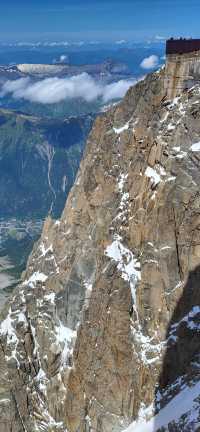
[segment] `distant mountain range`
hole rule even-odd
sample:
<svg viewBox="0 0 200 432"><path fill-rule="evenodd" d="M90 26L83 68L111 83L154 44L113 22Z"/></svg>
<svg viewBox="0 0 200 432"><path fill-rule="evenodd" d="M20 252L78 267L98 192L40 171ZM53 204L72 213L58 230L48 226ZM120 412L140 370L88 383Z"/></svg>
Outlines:
<svg viewBox="0 0 200 432"><path fill-rule="evenodd" d="M105 78L109 79L112 74L112 80L124 77L130 76L130 72L128 67L125 63L117 62L111 59L108 59L102 63L92 64L74 65L66 63L48 64L42 64L28 63L20 64L9 66L0 66L0 80L5 79L15 79L20 78L26 76L37 77L35 78L41 77L56 76L63 77L75 75L85 72L93 76L100 78L103 74Z"/></svg>

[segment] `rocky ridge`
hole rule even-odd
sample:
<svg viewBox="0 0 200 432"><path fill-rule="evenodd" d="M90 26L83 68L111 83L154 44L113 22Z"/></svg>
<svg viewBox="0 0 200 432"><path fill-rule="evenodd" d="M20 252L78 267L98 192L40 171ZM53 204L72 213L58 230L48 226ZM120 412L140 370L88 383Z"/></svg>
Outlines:
<svg viewBox="0 0 200 432"><path fill-rule="evenodd" d="M2 432L56 432L115 432L127 429L132 432L147 431L193 431L199 428L199 375L200 371L199 354L200 303L199 280L200 248L199 244L200 204L199 188L200 182L200 89L198 85L171 101L165 99L164 80L165 71L162 70L147 77L129 90L122 102L95 120L77 177L60 220L54 222L50 217L45 222L41 238L35 246L29 259L23 281L2 313L0 351L0 422ZM179 410L170 408L183 391L189 393L187 406Z"/></svg>

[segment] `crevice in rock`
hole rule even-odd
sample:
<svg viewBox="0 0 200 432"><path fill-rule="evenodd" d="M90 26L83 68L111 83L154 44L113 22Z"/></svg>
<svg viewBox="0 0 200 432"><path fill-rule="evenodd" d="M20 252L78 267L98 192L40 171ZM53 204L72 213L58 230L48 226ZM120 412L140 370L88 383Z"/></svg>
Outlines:
<svg viewBox="0 0 200 432"><path fill-rule="evenodd" d="M179 275L180 281L182 280L182 270L180 261L180 257L178 241L178 231L176 218L174 206L173 209L173 214L175 230L174 229L175 238L175 242L177 258L178 271Z"/></svg>

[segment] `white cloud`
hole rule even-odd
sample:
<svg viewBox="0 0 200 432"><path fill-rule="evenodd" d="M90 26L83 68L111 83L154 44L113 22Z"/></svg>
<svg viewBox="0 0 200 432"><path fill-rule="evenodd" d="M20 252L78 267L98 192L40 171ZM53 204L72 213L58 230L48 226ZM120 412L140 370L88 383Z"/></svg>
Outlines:
<svg viewBox="0 0 200 432"><path fill-rule="evenodd" d="M66 55L61 55L59 60L61 64L62 63L65 63L68 58Z"/></svg>
<svg viewBox="0 0 200 432"><path fill-rule="evenodd" d="M11 94L14 99L25 99L34 102L46 104L51 104L60 102L66 99L82 98L88 102L90 102L100 97L101 97L104 103L114 99L122 98L131 85L135 84L136 80L121 80L117 82L109 84L103 84L95 80L89 75L86 72L79 75L66 78L59 78L55 77L43 79L38 81L32 81L29 77L5 82L1 88L0 97L3 97L8 94Z"/></svg>
<svg viewBox="0 0 200 432"><path fill-rule="evenodd" d="M106 102L113 99L122 98L125 94L129 88L131 86L136 83L136 80L120 80L120 81L109 84L104 87L102 97L103 95L103 101Z"/></svg>
<svg viewBox="0 0 200 432"><path fill-rule="evenodd" d="M59 59L56 60L56 59L52 62L54 63L61 63L59 64L67 63L69 59L68 60L68 56L63 54L64 55L60 55Z"/></svg>
<svg viewBox="0 0 200 432"><path fill-rule="evenodd" d="M121 45L126 43L126 40L122 39L123 40L119 40L114 43Z"/></svg>
<svg viewBox="0 0 200 432"><path fill-rule="evenodd" d="M9 81L11 80L6 81L3 85L1 90L0 95L2 97L8 93L13 93L13 95L19 91L25 90L29 84L30 82L30 78L26 77L28 78L22 78L15 80Z"/></svg>
<svg viewBox="0 0 200 432"><path fill-rule="evenodd" d="M58 59L54 59L53 62L53 64L59 64L57 63L61 64L68 63L69 61L68 55L62 54Z"/></svg>
<svg viewBox="0 0 200 432"><path fill-rule="evenodd" d="M159 61L158 56L154 55L150 55L149 57L144 58L140 65L143 69L151 69L156 67L157 65L158 67L158 63Z"/></svg>

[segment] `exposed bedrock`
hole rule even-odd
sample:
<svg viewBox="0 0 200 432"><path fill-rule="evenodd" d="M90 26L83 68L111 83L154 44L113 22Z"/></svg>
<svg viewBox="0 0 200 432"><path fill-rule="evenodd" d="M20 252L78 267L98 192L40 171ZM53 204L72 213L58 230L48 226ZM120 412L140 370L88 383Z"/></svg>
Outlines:
<svg viewBox="0 0 200 432"><path fill-rule="evenodd" d="M39 431L58 432L117 432L123 430L132 422L137 421L131 430L136 431L138 418L152 415L154 402L157 413L186 385L194 386L199 377L199 308L200 222L200 93L198 85L171 102L164 99L164 70L149 76L130 89L122 101L97 119L89 136L85 153L74 185L70 193L60 221L46 220L41 237L30 256L22 284L18 287L2 315L0 354L0 392L1 432L35 432ZM191 420L192 401L185 416L170 426L172 431L184 431L195 430ZM198 422L198 404L195 422Z"/></svg>

